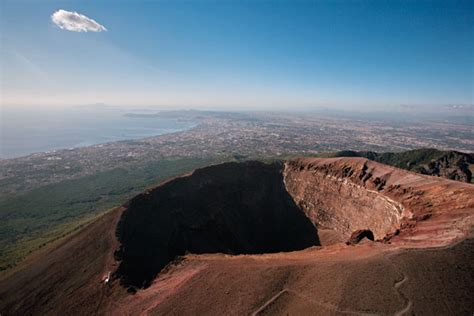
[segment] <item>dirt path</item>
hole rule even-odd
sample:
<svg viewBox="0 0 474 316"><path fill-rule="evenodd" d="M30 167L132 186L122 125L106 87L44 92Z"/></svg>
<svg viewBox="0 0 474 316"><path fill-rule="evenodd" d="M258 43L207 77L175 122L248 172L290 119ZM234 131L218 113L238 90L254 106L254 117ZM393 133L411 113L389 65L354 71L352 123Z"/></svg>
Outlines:
<svg viewBox="0 0 474 316"><path fill-rule="evenodd" d="M263 312L272 304L282 295L286 293L295 295L295 296L304 300L320 306L327 310L332 311L343 314L353 315L360 316L374 316L380 314L369 313L358 311L347 310L343 310L339 309L336 305L329 304L318 301L292 290L285 288L272 297L254 312L250 315L256 316Z"/></svg>
<svg viewBox="0 0 474 316"><path fill-rule="evenodd" d="M391 259L390 257L398 253L399 252L395 252L393 253L387 254L386 253L385 258L395 269L402 277L402 279L398 281L395 282L393 286L398 295L400 296L405 303L404 307L397 311L394 315L397 316L401 316L405 315L410 311L413 304L412 300L407 297L400 289L404 283L405 283L409 280L407 276L401 270Z"/></svg>
<svg viewBox="0 0 474 316"><path fill-rule="evenodd" d="M250 315L255 316L256 316L262 312L270 305L277 300L280 296L289 291L286 289L284 289L282 290L272 297L267 301L259 308L254 312Z"/></svg>
<svg viewBox="0 0 474 316"><path fill-rule="evenodd" d="M405 274L403 278L403 279L399 281L394 284L394 288L395 288L399 296L403 298L405 300L406 304L404 308L395 313L395 316L400 316L404 315L410 311L412 304L413 304L411 300L404 295L399 289L407 280L408 282L408 278Z"/></svg>

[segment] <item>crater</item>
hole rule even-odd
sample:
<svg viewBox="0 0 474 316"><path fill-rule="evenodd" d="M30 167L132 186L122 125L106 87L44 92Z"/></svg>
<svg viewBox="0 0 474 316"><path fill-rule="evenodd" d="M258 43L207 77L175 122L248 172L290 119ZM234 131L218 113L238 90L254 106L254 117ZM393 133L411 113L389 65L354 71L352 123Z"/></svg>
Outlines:
<svg viewBox="0 0 474 316"><path fill-rule="evenodd" d="M159 271L177 256L183 255L187 252L200 254L205 253L247 254L271 253L304 249L311 246L320 245L317 229L301 209L297 206L284 186L282 170L283 165L279 163L267 164L256 162L229 163L196 170L192 175L175 179L132 199L119 224L117 234L122 245L116 254L121 261L117 272L124 286L147 287Z"/></svg>
<svg viewBox="0 0 474 316"><path fill-rule="evenodd" d="M176 257L189 253L259 254L301 250L313 246L322 246L338 241L347 241L353 232L359 230L370 231L370 239L381 239L398 228L403 214L403 207L377 191L383 188L384 180L374 177L365 167L326 169L301 163L296 160L283 163L265 163L259 162L227 163L196 170L192 174L171 180L130 200L117 228L117 237L121 245L115 254L120 263L115 274L124 286L132 288L147 288L159 272Z"/></svg>

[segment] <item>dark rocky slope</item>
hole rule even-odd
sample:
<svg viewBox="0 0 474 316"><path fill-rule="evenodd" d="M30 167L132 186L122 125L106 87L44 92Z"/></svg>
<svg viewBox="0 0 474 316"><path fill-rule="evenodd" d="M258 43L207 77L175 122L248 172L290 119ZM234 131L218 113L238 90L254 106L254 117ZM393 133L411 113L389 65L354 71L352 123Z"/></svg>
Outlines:
<svg viewBox="0 0 474 316"><path fill-rule="evenodd" d="M434 149L418 149L408 151L395 153L391 152L384 153L380 153L368 151L343 151L335 153L333 157L361 157L376 161L385 164L408 170L411 170L423 174L442 177L453 180L470 183L474 181L472 174L474 170L474 154L470 153L464 153L456 151L442 151Z"/></svg>

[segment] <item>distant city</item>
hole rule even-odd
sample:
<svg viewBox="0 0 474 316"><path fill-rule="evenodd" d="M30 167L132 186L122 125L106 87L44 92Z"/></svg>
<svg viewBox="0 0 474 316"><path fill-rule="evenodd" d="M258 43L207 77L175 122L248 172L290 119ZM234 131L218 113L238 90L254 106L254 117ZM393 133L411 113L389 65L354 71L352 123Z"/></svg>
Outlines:
<svg viewBox="0 0 474 316"><path fill-rule="evenodd" d="M112 142L77 148L43 152L8 160L0 160L0 181L1 193L11 193L28 190L44 185L74 179L119 167L141 165L162 159L197 158L226 158L234 156L240 158L284 157L290 155L311 155L319 153L344 150L387 151L400 151L418 148L434 148L443 150L474 151L474 128L470 121L457 117L449 119L422 119L416 116L403 120L390 118L386 115L382 117L366 117L362 114L354 115L332 115L317 113L294 114L277 112L240 113L204 111L171 111L156 113L130 113L125 116L147 117L155 120L159 124L169 120L180 122L181 126L195 126L190 129L142 139Z"/></svg>

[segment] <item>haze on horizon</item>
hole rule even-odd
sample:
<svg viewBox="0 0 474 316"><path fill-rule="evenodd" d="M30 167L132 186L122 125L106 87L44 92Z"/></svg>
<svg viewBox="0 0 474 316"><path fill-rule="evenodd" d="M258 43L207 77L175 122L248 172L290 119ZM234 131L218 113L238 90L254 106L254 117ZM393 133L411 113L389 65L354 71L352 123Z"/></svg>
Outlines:
<svg viewBox="0 0 474 316"><path fill-rule="evenodd" d="M1 67L1 82L0 101L2 106L48 106L63 107L101 103L122 106L150 106L237 109L310 109L318 106L378 110L399 105L473 105L474 1L310 1L223 2L203 1L126 1L120 2L100 1L49 1L5 0L0 3Z"/></svg>

